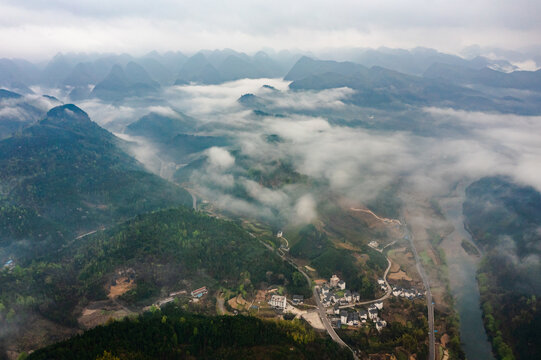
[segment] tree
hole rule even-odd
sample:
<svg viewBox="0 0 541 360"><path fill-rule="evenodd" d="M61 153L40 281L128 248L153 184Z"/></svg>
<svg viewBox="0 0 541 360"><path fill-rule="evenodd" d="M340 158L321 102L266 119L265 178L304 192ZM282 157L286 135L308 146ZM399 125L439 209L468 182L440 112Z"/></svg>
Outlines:
<svg viewBox="0 0 541 360"><path fill-rule="evenodd" d="M299 272L297 271L292 274L292 276L293 284L297 287L301 287L305 284L306 280L302 274L302 273Z"/></svg>
<svg viewBox="0 0 541 360"><path fill-rule="evenodd" d="M120 360L120 358L115 356L110 352L106 351L104 351L103 355L97 357L96 360Z"/></svg>

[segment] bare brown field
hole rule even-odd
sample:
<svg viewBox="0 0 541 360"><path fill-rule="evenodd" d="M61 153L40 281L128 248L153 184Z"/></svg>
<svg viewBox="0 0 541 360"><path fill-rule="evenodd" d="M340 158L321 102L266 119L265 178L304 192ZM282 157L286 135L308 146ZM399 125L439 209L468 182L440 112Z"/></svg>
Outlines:
<svg viewBox="0 0 541 360"><path fill-rule="evenodd" d="M109 289L108 297L111 299L117 298L117 297L122 295L130 290L136 286L134 281L131 280L127 277L119 277L116 281L115 285L111 285Z"/></svg>
<svg viewBox="0 0 541 360"><path fill-rule="evenodd" d="M400 271L392 273L389 274L388 277L389 280L393 280L397 281L400 280L404 280L409 282L412 281L412 278L407 275L404 271L400 270Z"/></svg>

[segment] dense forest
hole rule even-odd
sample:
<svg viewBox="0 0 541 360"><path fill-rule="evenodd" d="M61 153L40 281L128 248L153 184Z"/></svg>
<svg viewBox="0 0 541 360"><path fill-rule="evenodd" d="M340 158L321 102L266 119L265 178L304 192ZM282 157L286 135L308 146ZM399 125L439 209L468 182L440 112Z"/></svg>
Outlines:
<svg viewBox="0 0 541 360"><path fill-rule="evenodd" d="M128 306L149 305L165 292L186 288L186 280L194 288L205 285L213 288L221 286L234 291L253 292L261 287L273 284L283 286L291 293L311 294L306 282L294 281L300 277L294 268L273 254L241 228L232 222L217 219L186 208L175 208L137 216L133 219L112 229L100 232L75 242L49 258L45 257L26 266L17 265L12 271L5 269L0 272L0 319L9 323L25 323L25 314L36 313L57 323L72 327L77 326L78 305L106 298L105 289L115 269L133 268L136 274L136 287L119 299Z"/></svg>
<svg viewBox="0 0 541 360"><path fill-rule="evenodd" d="M0 225L0 245L7 246L12 240L31 240L33 245L25 248L31 258L62 245L79 233L94 230L103 225L109 226L138 214L166 207L191 204L191 197L185 190L147 172L141 165L122 150L120 140L90 120L86 113L74 105L65 105L51 109L44 119L13 136L0 141Z"/></svg>
<svg viewBox="0 0 541 360"><path fill-rule="evenodd" d="M212 317L183 312L172 304L160 310L145 313L136 318L113 322L105 326L100 326L68 340L37 351L28 356L28 360L53 359L76 359L80 360L109 359L286 359L353 359L350 351L340 347L329 338L323 338L306 325L297 320L289 321L267 321L245 316L222 316Z"/></svg>
<svg viewBox="0 0 541 360"><path fill-rule="evenodd" d="M535 359L541 351L538 336L541 332L541 286L538 274L541 270L539 263L541 236L539 230L541 222L541 194L531 187L520 186L513 183L508 179L499 177L481 179L468 187L464 204L465 223L475 240L482 246L486 253L479 270L478 279L483 309L485 326L492 341L494 351L500 359Z"/></svg>

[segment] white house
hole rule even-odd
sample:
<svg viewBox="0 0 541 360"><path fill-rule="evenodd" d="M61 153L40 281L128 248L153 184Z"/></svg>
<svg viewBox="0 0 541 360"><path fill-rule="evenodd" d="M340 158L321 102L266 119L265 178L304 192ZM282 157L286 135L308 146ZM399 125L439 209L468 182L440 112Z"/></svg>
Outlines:
<svg viewBox="0 0 541 360"><path fill-rule="evenodd" d="M340 280L338 276L334 274L330 279L330 286L333 287L337 287L338 284Z"/></svg>
<svg viewBox="0 0 541 360"><path fill-rule="evenodd" d="M369 246L373 248L378 248L379 244L377 241L371 241L368 243L368 247Z"/></svg>
<svg viewBox="0 0 541 360"><path fill-rule="evenodd" d="M378 302L374 303L374 306L379 310L381 310L383 307L383 302L379 301L381 302Z"/></svg>
<svg viewBox="0 0 541 360"><path fill-rule="evenodd" d="M345 290L346 286L346 285L345 281L341 280L342 281L339 281L337 285L338 285L338 288L342 289L340 290Z"/></svg>
<svg viewBox="0 0 541 360"><path fill-rule="evenodd" d="M303 304L304 300L304 297L301 295L293 295L292 299L292 303L295 305L298 305Z"/></svg>
<svg viewBox="0 0 541 360"><path fill-rule="evenodd" d="M353 292L352 295L353 301L360 301L360 294L357 292Z"/></svg>
<svg viewBox="0 0 541 360"><path fill-rule="evenodd" d="M375 309L369 309L368 311L368 315L371 320L374 320L378 318L378 311Z"/></svg>
<svg viewBox="0 0 541 360"><path fill-rule="evenodd" d="M349 303L353 301L352 294L350 290L346 290L344 293L344 297L347 301Z"/></svg>
<svg viewBox="0 0 541 360"><path fill-rule="evenodd" d="M328 294L323 298L322 303L325 307L330 306L332 301L332 296L329 294Z"/></svg>
<svg viewBox="0 0 541 360"><path fill-rule="evenodd" d="M367 320L368 318L368 314L366 310L362 309L359 312L359 318L362 320Z"/></svg>
<svg viewBox="0 0 541 360"><path fill-rule="evenodd" d="M377 280L377 283L380 285L385 285L385 281L384 280L380 278L380 279Z"/></svg>
<svg viewBox="0 0 541 360"><path fill-rule="evenodd" d="M377 330L380 331L385 327L386 327L387 324L385 320L380 320L375 323L376 327Z"/></svg>
<svg viewBox="0 0 541 360"><path fill-rule="evenodd" d="M284 296L276 295L272 295L271 299L269 302L269 303L272 307L276 309L283 310L286 308L287 302L286 297Z"/></svg>
<svg viewBox="0 0 541 360"><path fill-rule="evenodd" d="M356 312L351 312L353 313L348 313L348 315L347 324L350 326L359 326L360 324L359 314Z"/></svg>
<svg viewBox="0 0 541 360"><path fill-rule="evenodd" d="M345 310L341 310L340 313L340 320L342 324L346 325L348 321L348 312Z"/></svg>
<svg viewBox="0 0 541 360"><path fill-rule="evenodd" d="M324 285L321 289L321 291L322 295L326 296L329 292L330 290L328 286Z"/></svg>

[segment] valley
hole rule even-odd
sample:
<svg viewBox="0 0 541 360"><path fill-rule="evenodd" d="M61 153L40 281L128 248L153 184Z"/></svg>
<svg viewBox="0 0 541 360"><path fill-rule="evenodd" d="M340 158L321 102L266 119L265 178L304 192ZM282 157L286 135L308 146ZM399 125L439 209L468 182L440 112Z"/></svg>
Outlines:
<svg viewBox="0 0 541 360"><path fill-rule="evenodd" d="M11 86L0 94L0 261L4 265L0 272L0 359L91 358L172 358L431 359L530 359L539 350L532 344L538 327L539 183L532 169L539 159L538 71L502 73L492 69L498 63L489 58L473 60L431 51L389 56L381 51L391 68L350 61L320 59L307 55L247 54L229 50L203 51L188 56L178 53L97 57L69 54L52 58L35 86L28 80L29 91ZM411 56L421 58L424 65L400 72ZM98 341L85 353L86 342Z"/></svg>

